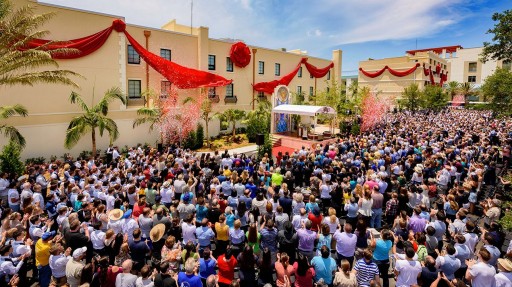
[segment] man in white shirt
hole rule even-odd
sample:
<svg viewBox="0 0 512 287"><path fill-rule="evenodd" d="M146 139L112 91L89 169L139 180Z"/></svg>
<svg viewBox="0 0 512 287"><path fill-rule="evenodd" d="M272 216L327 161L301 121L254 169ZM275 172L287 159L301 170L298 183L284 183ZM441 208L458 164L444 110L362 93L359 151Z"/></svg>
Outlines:
<svg viewBox="0 0 512 287"><path fill-rule="evenodd" d="M33 188L34 192L32 195L32 200L33 204L38 205L43 210L45 210L45 204L44 199L42 193L42 186L36 183Z"/></svg>
<svg viewBox="0 0 512 287"><path fill-rule="evenodd" d="M131 216L132 214L132 210L128 210L128 211L124 213L122 221L122 232L128 236L128 241L129 243L133 242L133 231L138 228L139 228L139 226L136 220Z"/></svg>
<svg viewBox="0 0 512 287"><path fill-rule="evenodd" d="M26 181L23 185L23 189L20 196L21 198L21 202L25 202L23 201L28 198L32 198L33 194L33 193L31 189L31 184L27 182Z"/></svg>
<svg viewBox="0 0 512 287"><path fill-rule="evenodd" d="M82 271L85 265L82 261L86 256L87 247L82 247L74 250L73 254L71 259L67 261L66 266L65 272L68 284L72 287L78 287L80 284Z"/></svg>
<svg viewBox="0 0 512 287"><path fill-rule="evenodd" d="M468 267L465 276L466 280L470 281L473 287L485 287L494 286L496 271L494 267L487 262L491 259L491 255L487 249L481 248L478 254L478 262L474 260L468 260L466 263Z"/></svg>
<svg viewBox="0 0 512 287"><path fill-rule="evenodd" d="M0 172L0 198L2 199L4 207L5 206L7 206L8 194L8 188L10 183L8 179L7 178L8 174L6 172L2 172L1 174Z"/></svg>
<svg viewBox="0 0 512 287"><path fill-rule="evenodd" d="M71 248L67 248L65 252L63 247L59 242L50 248L50 256L49 263L52 273L52 278L57 284L57 286L66 283L66 264L72 257L70 256L71 252Z"/></svg>
<svg viewBox="0 0 512 287"><path fill-rule="evenodd" d="M99 221L94 224L94 230L90 233L91 241L93 248L95 252L101 255L103 255L103 250L105 247L105 243L104 243L106 235L104 234L106 233L101 230L102 223L103 222Z"/></svg>
<svg viewBox="0 0 512 287"><path fill-rule="evenodd" d="M292 224L294 227L295 231L297 231L302 228L302 225L305 224L308 219L308 217L304 208L301 208L300 210L300 214L294 215L292 219Z"/></svg>
<svg viewBox="0 0 512 287"><path fill-rule="evenodd" d="M396 283L396 287L409 286L413 286L417 285L417 280L420 275L422 271L422 267L420 263L413 259L415 255L414 249L411 247L407 247L405 251L406 255L406 260L397 260L395 266L395 275L397 276Z"/></svg>
<svg viewBox="0 0 512 287"><path fill-rule="evenodd" d="M501 258L499 259L498 260L498 269L499 273L495 275L495 287L505 287L512 286L512 261L509 259L505 259Z"/></svg>
<svg viewBox="0 0 512 287"><path fill-rule="evenodd" d="M123 273L119 274L116 276L115 287L135 287L135 283L138 277L137 276L130 273L132 268L133 264L132 260L128 259L122 263L122 267Z"/></svg>
<svg viewBox="0 0 512 287"><path fill-rule="evenodd" d="M14 188L10 188L8 191L8 200L9 206L14 212L18 212L20 209L20 195L18 191Z"/></svg>

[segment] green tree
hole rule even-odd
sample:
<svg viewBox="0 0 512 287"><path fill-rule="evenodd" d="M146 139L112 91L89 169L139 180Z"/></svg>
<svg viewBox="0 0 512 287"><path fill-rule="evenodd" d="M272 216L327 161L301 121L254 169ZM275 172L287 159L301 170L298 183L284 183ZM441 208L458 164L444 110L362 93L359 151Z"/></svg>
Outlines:
<svg viewBox="0 0 512 287"><path fill-rule="evenodd" d="M3 151L0 155L0 170L8 173L13 177L15 177L23 174L25 167L23 163L20 158L21 150L20 146L12 141L9 141L9 143L3 147Z"/></svg>
<svg viewBox="0 0 512 287"><path fill-rule="evenodd" d="M26 142L25 139L18 130L18 129L13 126L6 124L0 124L0 133L4 134L5 136L9 138L9 141L14 143L18 145L22 148L25 147ZM28 115L27 109L23 106L18 104L11 106L0 106L0 119L4 120L16 115L24 117Z"/></svg>
<svg viewBox="0 0 512 287"><path fill-rule="evenodd" d="M452 101L458 92L459 92L460 88L460 83L456 81L451 81L447 83L447 86L446 91L450 97L450 98Z"/></svg>
<svg viewBox="0 0 512 287"><path fill-rule="evenodd" d="M196 134L196 140L195 149L198 149L203 147L204 135L204 129L202 125L203 124L198 123L197 125Z"/></svg>
<svg viewBox="0 0 512 287"><path fill-rule="evenodd" d="M149 132L152 132L154 130L155 126L158 126L161 122L162 116L162 112L161 108L157 106L152 106L154 107L144 107L140 108L137 110L137 114L139 117L134 120L133 124L133 128L134 128L143 124L149 124ZM163 134L160 130L160 142L163 143Z"/></svg>
<svg viewBox="0 0 512 287"><path fill-rule="evenodd" d="M95 158L97 149L96 146L96 129L98 129L101 137L105 130L109 133L110 141L111 143L117 139L119 135L118 127L114 120L107 117L109 108L109 104L113 101L118 100L125 104L126 104L126 97L119 88L115 87L108 90L100 101L96 105L88 106L80 95L74 92L72 92L69 98L70 102L78 105L83 112L83 114L72 119L67 129L64 146L69 149L76 145L81 138L81 137L90 132L91 132L92 147L92 154ZM94 104L94 95L92 100Z"/></svg>
<svg viewBox="0 0 512 287"><path fill-rule="evenodd" d="M245 111L237 109L229 109L222 112L224 113L218 114L218 117L222 120L226 121L232 125L232 136L235 137L236 133L236 123L239 121L243 120L246 116Z"/></svg>
<svg viewBox="0 0 512 287"><path fill-rule="evenodd" d="M270 132L271 110L271 103L265 98L258 100L257 108L247 114L246 119L241 122L247 126L246 131L247 137L250 142L256 142L256 134L267 134Z"/></svg>
<svg viewBox="0 0 512 287"><path fill-rule="evenodd" d="M435 85L426 85L422 93L422 98L424 99L420 102L422 102L425 108L429 108L434 110L435 111L439 111L445 107L447 107L446 106L448 102L446 94L443 90L442 87Z"/></svg>
<svg viewBox="0 0 512 287"><path fill-rule="evenodd" d="M493 28L488 30L486 34L494 34L492 42L484 42L484 47L482 52L480 56L482 61L486 62L491 59L495 60L512 61L512 10L506 10L501 13L494 13L492 16L492 20L496 22Z"/></svg>
<svg viewBox="0 0 512 287"><path fill-rule="evenodd" d="M79 87L70 77L80 75L69 70L60 70L56 61L52 58L52 54L57 53L73 53L77 51L70 49L59 49L48 51L43 51L47 45L40 48L26 49L21 50L31 41L38 38L44 38L49 32L38 29L53 17L54 13L34 14L35 7L25 6L18 9L14 10L10 1L0 1L0 86L26 85L31 86L37 83L56 83L69 85ZM54 67L54 69L46 69L49 67Z"/></svg>
<svg viewBox="0 0 512 287"><path fill-rule="evenodd" d="M405 88L402 94L403 97L400 102L401 105L405 106L405 108L413 112L414 112L419 109L422 105L422 97L421 92L419 89L418 85L414 83Z"/></svg>
<svg viewBox="0 0 512 287"><path fill-rule="evenodd" d="M465 106L467 106L469 102L469 96L473 95L475 93L474 84L467 82L465 82L460 85L460 93L464 96Z"/></svg>
<svg viewBox="0 0 512 287"><path fill-rule="evenodd" d="M481 87L481 90L484 97L490 101L490 108L499 114L504 115L512 115L512 72L506 69L498 68L492 75L486 78L484 83Z"/></svg>
<svg viewBox="0 0 512 287"><path fill-rule="evenodd" d="M185 138L183 145L184 148L187 149L194 149L196 145L196 132L193 130L188 133L188 134Z"/></svg>

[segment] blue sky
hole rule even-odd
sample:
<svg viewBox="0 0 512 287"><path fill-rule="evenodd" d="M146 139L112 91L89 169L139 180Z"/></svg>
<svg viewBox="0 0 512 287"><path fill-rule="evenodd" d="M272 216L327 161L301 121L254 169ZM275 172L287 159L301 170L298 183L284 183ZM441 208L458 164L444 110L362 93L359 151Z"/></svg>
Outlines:
<svg viewBox="0 0 512 287"><path fill-rule="evenodd" d="M458 45L468 48L482 46L483 41L489 41L491 36L484 33L494 25L491 17L494 12L501 12L510 7L510 0L316 0L193 0L193 26L207 26L210 30L210 37L242 39L249 45L273 48L281 48L306 50L310 56L331 58L332 49L343 49L343 75L356 74L359 61L371 58L377 59L404 55L405 51L417 48ZM190 25L190 0L43 0L43 2L122 16L130 23L157 28L174 18L181 24Z"/></svg>

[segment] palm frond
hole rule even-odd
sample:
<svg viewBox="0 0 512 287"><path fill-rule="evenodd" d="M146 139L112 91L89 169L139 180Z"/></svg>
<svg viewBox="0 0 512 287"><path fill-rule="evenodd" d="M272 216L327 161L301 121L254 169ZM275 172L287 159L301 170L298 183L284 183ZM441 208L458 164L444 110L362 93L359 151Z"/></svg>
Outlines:
<svg viewBox="0 0 512 287"><path fill-rule="evenodd" d="M66 70L54 70L52 71L29 72L15 75L6 75L4 74L0 76L0 86L3 85L11 86L16 85L23 85L32 86L37 83L63 84L68 85L79 88L78 84L69 78L69 76L78 76L80 75L72 71Z"/></svg>
<svg viewBox="0 0 512 287"><path fill-rule="evenodd" d="M118 127L115 121L109 118L104 118L104 121L102 121L105 125L105 131L106 129L109 133L110 137L110 141L112 142L118 139L119 135L119 132Z"/></svg>
<svg viewBox="0 0 512 287"><path fill-rule="evenodd" d="M18 129L17 130L14 126L4 125L0 125L0 133L4 134L11 141L23 148L26 144L26 140L25 139L21 134Z"/></svg>
<svg viewBox="0 0 512 287"><path fill-rule="evenodd" d="M17 104L16 105L10 106L1 106L0 109L0 118L5 119L6 119L12 116L17 115L25 117L28 115L28 111L24 106Z"/></svg>
<svg viewBox="0 0 512 287"><path fill-rule="evenodd" d="M82 110L86 112L86 113L90 111L90 109L84 101L82 97L77 93L73 91L70 95L69 97L69 101L73 104L77 104L81 109Z"/></svg>
<svg viewBox="0 0 512 287"><path fill-rule="evenodd" d="M150 108L146 107L142 107L137 110L137 115L141 116L152 117L160 117L161 115L161 109L157 107Z"/></svg>
<svg viewBox="0 0 512 287"><path fill-rule="evenodd" d="M183 100L183 104L186 104L191 102L195 102L195 99L191 97L187 97Z"/></svg>
<svg viewBox="0 0 512 287"><path fill-rule="evenodd" d="M83 135L87 134L91 129L91 127L90 126L86 124L84 117L77 117L73 118L68 127L65 138L64 146L69 149L76 145Z"/></svg>
<svg viewBox="0 0 512 287"><path fill-rule="evenodd" d="M94 110L99 112L104 115L108 115L108 107L111 102L115 100L119 100L120 101L125 105L127 101L126 97L122 91L119 87L113 87L105 92L105 94L98 104L94 107Z"/></svg>

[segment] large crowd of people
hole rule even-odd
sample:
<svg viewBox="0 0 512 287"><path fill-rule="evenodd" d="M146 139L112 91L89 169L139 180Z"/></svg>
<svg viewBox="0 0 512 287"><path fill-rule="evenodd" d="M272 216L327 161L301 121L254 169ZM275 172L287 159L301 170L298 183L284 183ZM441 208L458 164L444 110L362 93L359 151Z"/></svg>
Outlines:
<svg viewBox="0 0 512 287"><path fill-rule="evenodd" d="M273 157L267 155L260 159L229 153L200 154L174 146L163 149L136 147L123 154L115 147L109 147L105 157L59 160L44 164L27 166L25 175L0 174L1 215L0 286L24 286L37 281L39 286L148 287L234 287L391 286L472 286L477 287L512 286L512 253L505 243L505 233L500 224L510 192L510 153L512 141L512 120L496 118L488 111L445 110L438 113L428 112L388 114L381 124L360 135L345 135L324 146L320 144Z"/></svg>

